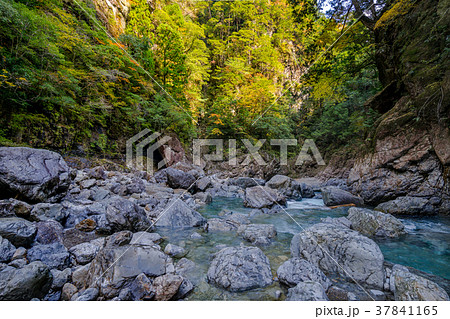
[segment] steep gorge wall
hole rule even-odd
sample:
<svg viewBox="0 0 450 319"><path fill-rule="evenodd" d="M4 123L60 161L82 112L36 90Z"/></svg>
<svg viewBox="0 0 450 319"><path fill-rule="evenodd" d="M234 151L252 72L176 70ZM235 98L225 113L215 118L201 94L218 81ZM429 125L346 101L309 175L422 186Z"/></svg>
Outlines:
<svg viewBox="0 0 450 319"><path fill-rule="evenodd" d="M377 46L376 62L380 73L380 80L386 88L367 102L373 108L384 113L378 121L372 134L373 146L369 153L352 163L348 174L337 176L346 178L350 190L362 196L367 204L374 205L402 196L418 197L427 200L428 211L448 214L450 210L450 133L449 129L450 105L450 54L449 39L450 21L448 17L450 0L400 0L380 18L374 29ZM331 178L335 172L342 172L335 163L322 172L321 178Z"/></svg>
<svg viewBox="0 0 450 319"><path fill-rule="evenodd" d="M117 37L124 33L126 26L127 18L130 10L131 4L131 0L92 0L95 6L97 13L98 17L102 22L109 32L113 37Z"/></svg>

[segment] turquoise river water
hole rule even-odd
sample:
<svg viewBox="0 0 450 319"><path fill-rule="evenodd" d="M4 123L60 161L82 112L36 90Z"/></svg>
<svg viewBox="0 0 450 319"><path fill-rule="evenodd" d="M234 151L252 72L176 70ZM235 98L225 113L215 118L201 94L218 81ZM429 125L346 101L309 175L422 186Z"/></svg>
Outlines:
<svg viewBox="0 0 450 319"><path fill-rule="evenodd" d="M220 217L221 212L225 210L246 214L252 223L274 224L278 233L273 243L267 246L260 247L269 258L274 277L278 267L285 261L290 258L290 243L293 236L312 225L320 222L320 218L346 216L348 208L328 209L321 199L304 199L300 201L291 201L287 203L286 213L282 211L276 214L255 214L255 210L244 208L242 198L213 198L213 202L197 210L206 218ZM387 261L413 267L429 273L450 279L450 218L440 216L416 218L401 218L408 233L397 239L374 239L380 247ZM275 292L282 289L277 282L268 287L240 293L231 293L207 284L206 275L213 254L226 246L238 246L242 243L249 245L234 232L212 232L208 233L201 230L195 230L202 235L203 239L190 239L190 235L195 231L191 229L173 231L159 228L158 233L165 238L167 242L181 246L188 250L186 257L197 264L197 270L190 274L189 278L196 286L195 291L186 299L191 300L275 300Z"/></svg>

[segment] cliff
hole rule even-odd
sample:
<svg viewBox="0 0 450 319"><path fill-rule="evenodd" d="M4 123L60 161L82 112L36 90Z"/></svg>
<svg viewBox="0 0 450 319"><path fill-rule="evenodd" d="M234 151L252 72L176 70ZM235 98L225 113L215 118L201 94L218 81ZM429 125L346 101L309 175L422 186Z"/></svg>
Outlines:
<svg viewBox="0 0 450 319"><path fill-rule="evenodd" d="M449 190L450 156L449 110L450 102L450 59L449 40L450 21L448 17L449 0L431 0L423 1L399 0L376 23L374 30L377 48L376 61L383 90L366 103L383 114L374 127L371 135L372 149L352 164L349 173L339 176L347 179L347 185L353 192L362 196L367 204L374 205L400 197L400 201L415 198L421 202L425 212L450 213L450 195ZM341 169L335 164L330 166L321 174L321 178L330 178Z"/></svg>
<svg viewBox="0 0 450 319"><path fill-rule="evenodd" d="M104 25L112 36L117 37L124 33L126 27L126 23L131 4L129 0L92 0L95 6L98 18Z"/></svg>

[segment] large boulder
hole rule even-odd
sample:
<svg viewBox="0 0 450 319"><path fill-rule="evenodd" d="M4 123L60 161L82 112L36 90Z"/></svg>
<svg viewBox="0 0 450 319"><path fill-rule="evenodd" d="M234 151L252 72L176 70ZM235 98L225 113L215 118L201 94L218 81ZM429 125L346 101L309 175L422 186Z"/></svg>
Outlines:
<svg viewBox="0 0 450 319"><path fill-rule="evenodd" d="M226 210L223 211L218 214L221 216L223 216L224 219L237 225L243 225L250 224L250 221L247 214L240 213Z"/></svg>
<svg viewBox="0 0 450 319"><path fill-rule="evenodd" d="M154 246L162 242L164 240L163 239L160 235L156 233L142 232L137 232L132 235L132 239L130 243L130 244L146 246Z"/></svg>
<svg viewBox="0 0 450 319"><path fill-rule="evenodd" d="M246 240L255 244L269 244L271 239L275 238L277 234L276 230L274 225L268 224L250 224L246 225L242 225L238 228L237 233L242 236Z"/></svg>
<svg viewBox="0 0 450 319"><path fill-rule="evenodd" d="M326 294L324 287L318 282L307 281L305 282L301 282L293 288L289 288L287 298L286 300L291 301L325 301L329 300Z"/></svg>
<svg viewBox="0 0 450 319"><path fill-rule="evenodd" d="M39 203L34 205L32 210L31 215L34 219L42 221L47 220L54 220L62 224L67 217L67 211L62 204L52 203Z"/></svg>
<svg viewBox="0 0 450 319"><path fill-rule="evenodd" d="M269 260L259 248L255 247L227 247L218 252L215 256L210 266L207 274L207 278L209 282L230 291L236 292L250 290L256 288L268 286L272 283L272 275Z"/></svg>
<svg viewBox="0 0 450 319"><path fill-rule="evenodd" d="M17 247L22 246L26 247L30 246L34 239L36 235L37 230L36 226L32 223L28 221L21 218L12 217L10 218L0 218L0 236L1 236L9 240L13 245Z"/></svg>
<svg viewBox="0 0 450 319"><path fill-rule="evenodd" d="M397 215L424 215L436 213L429 199L420 197L403 196L390 201L379 204L375 209L375 210L390 214Z"/></svg>
<svg viewBox="0 0 450 319"><path fill-rule="evenodd" d="M99 292L97 288L88 288L77 297L76 301L94 301L97 299Z"/></svg>
<svg viewBox="0 0 450 319"><path fill-rule="evenodd" d="M7 239L0 236L0 263L4 263L10 261L14 254L16 250L16 249Z"/></svg>
<svg viewBox="0 0 450 319"><path fill-rule="evenodd" d="M134 278L142 273L150 277L156 277L166 274L169 267L174 268L171 259L161 251L150 246L130 244L132 237L130 232L125 231L114 234L107 238L105 245L98 253L90 265L86 279L85 288L98 288L100 295L108 299L116 297L121 289L126 285L131 283Z"/></svg>
<svg viewBox="0 0 450 319"><path fill-rule="evenodd" d="M43 245L50 244L58 242L63 244L63 236L64 230L61 224L53 220L49 220L47 221L43 221L36 223L37 233L36 232L35 242Z"/></svg>
<svg viewBox="0 0 450 319"><path fill-rule="evenodd" d="M70 248L69 251L79 265L84 265L92 261L98 252L102 247L104 243L104 238L100 238L92 241L79 244Z"/></svg>
<svg viewBox="0 0 450 319"><path fill-rule="evenodd" d="M348 212L348 220L350 220L352 229L356 230L362 234L366 236L372 236L389 237L394 238L399 236L405 233L404 226L401 221L389 214L386 214L368 209L361 208L351 207Z"/></svg>
<svg viewBox="0 0 450 319"><path fill-rule="evenodd" d="M400 301L448 301L449 297L445 290L435 283L425 278L412 273L405 267L400 265L394 265L390 277L390 288L393 293L394 291L395 300Z"/></svg>
<svg viewBox="0 0 450 319"><path fill-rule="evenodd" d="M326 291L331 284L331 282L317 266L304 259L296 258L291 258L285 262L278 268L277 273L278 278L281 283L287 285L285 286L293 287L302 282L312 281L320 283Z"/></svg>
<svg viewBox="0 0 450 319"><path fill-rule="evenodd" d="M160 301L166 301L171 299L175 296L184 280L181 276L173 274L167 274L157 277L153 282L153 289L155 293L155 300Z"/></svg>
<svg viewBox="0 0 450 319"><path fill-rule="evenodd" d="M361 198L350 193L337 187L332 186L328 186L321 189L323 199L325 206L333 206L349 204L354 204L357 206L362 206L364 203Z"/></svg>
<svg viewBox="0 0 450 319"><path fill-rule="evenodd" d="M264 180L251 178L252 177L239 177L235 178L231 178L228 180L228 184L233 186L237 186L246 189L244 188L252 187L260 185L264 185Z"/></svg>
<svg viewBox="0 0 450 319"><path fill-rule="evenodd" d="M165 247L164 251L166 254L172 257L176 258L180 258L186 255L187 253L187 251L182 247L173 244L169 244Z"/></svg>
<svg viewBox="0 0 450 319"><path fill-rule="evenodd" d="M318 267L326 274L338 274L349 279L354 280L366 286L379 289L383 288L385 275L383 266L384 258L380 249L374 241L349 228L338 226L328 223L319 223L294 236L291 242L291 253L293 257L302 258L306 259Z"/></svg>
<svg viewBox="0 0 450 319"><path fill-rule="evenodd" d="M189 189L196 182L196 178L191 174L189 172L185 172L181 170L170 167L165 170L166 172L167 178L167 182L170 187L176 189L180 188L185 189Z"/></svg>
<svg viewBox="0 0 450 319"><path fill-rule="evenodd" d="M202 217L200 213L190 208L186 203L179 199L174 199L169 202L164 210L160 212L156 225L160 227L182 228L187 227L197 227L202 226L206 223L206 219Z"/></svg>
<svg viewBox="0 0 450 319"><path fill-rule="evenodd" d="M274 175L270 180L266 182L266 186L271 187L269 188L279 189L286 188L290 187L292 179L287 176L283 175Z"/></svg>
<svg viewBox="0 0 450 319"><path fill-rule="evenodd" d="M118 197L115 197L105 202L106 208L106 222L103 227L106 231L115 232L125 230L129 230L133 232L144 231L150 230L152 224L144 209L133 202L129 200Z"/></svg>
<svg viewBox="0 0 450 319"><path fill-rule="evenodd" d="M55 269L62 270L70 266L70 255L65 247L60 243L56 243L45 245L36 245L28 250L27 255L28 260L33 261L41 261L45 264L51 269Z"/></svg>
<svg viewBox="0 0 450 319"><path fill-rule="evenodd" d="M275 189L282 194L287 197L301 199L302 195L301 190L301 184L298 183L289 177L284 175L275 175L268 181L267 181L265 185L270 188Z"/></svg>
<svg viewBox="0 0 450 319"><path fill-rule="evenodd" d="M30 214L33 207L25 202L10 198L11 199L0 200L0 217L18 217L27 219L31 218Z"/></svg>
<svg viewBox="0 0 450 319"><path fill-rule="evenodd" d="M305 183L294 181L293 183L293 187L299 189L303 198L313 198L315 195L314 188L310 185Z"/></svg>
<svg viewBox="0 0 450 319"><path fill-rule="evenodd" d="M37 261L24 266L23 268L18 269L8 266L1 270L0 271L0 300L30 300L33 298L41 298L45 296L49 290L52 282L52 276L47 266L41 262Z"/></svg>
<svg viewBox="0 0 450 319"><path fill-rule="evenodd" d="M196 183L197 190L204 192L209 186L210 188L211 182L211 178L207 176L200 178Z"/></svg>
<svg viewBox="0 0 450 319"><path fill-rule="evenodd" d="M228 232L238 230L236 229L240 226L237 223L226 219L218 218L210 218L205 226L205 230L209 232Z"/></svg>
<svg viewBox="0 0 450 319"><path fill-rule="evenodd" d="M286 201L286 198L276 190L265 186L256 186L245 189L245 196L244 205L248 207L261 209L267 207L269 208L277 204L284 205Z"/></svg>
<svg viewBox="0 0 450 319"><path fill-rule="evenodd" d="M70 179L69 168L61 156L57 153L45 150L20 147L0 147L0 196L4 198L12 197L22 199L29 202L56 201L64 196L70 184Z"/></svg>

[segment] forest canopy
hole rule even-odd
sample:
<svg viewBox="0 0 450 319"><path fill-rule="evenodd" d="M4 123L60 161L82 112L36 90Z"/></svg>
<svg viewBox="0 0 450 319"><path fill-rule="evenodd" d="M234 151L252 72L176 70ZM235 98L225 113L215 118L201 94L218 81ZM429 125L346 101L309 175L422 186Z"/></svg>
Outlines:
<svg viewBox="0 0 450 319"><path fill-rule="evenodd" d="M365 1L265 0L243 1L214 1L132 0L125 32L113 39L102 28L91 0L66 1L62 0L0 0L0 144L5 145L24 145L51 148L66 152L77 150L90 154L117 154L123 152L126 139L145 128L160 132L174 132L187 145L192 137L248 138L252 139L277 138L315 139L325 150L363 141L365 132L379 115L363 103L381 89L374 60L374 24L388 3Z"/></svg>

